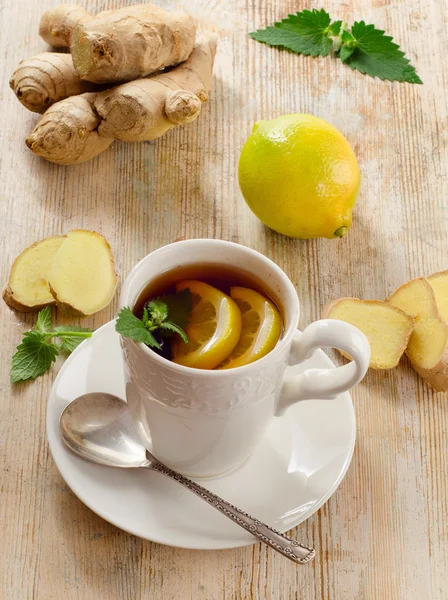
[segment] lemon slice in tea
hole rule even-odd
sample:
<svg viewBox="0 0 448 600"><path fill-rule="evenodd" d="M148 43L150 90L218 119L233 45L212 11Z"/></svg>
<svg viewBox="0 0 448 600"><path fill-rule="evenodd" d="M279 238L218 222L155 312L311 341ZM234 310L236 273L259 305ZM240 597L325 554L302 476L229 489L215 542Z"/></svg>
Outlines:
<svg viewBox="0 0 448 600"><path fill-rule="evenodd" d="M240 338L242 323L241 313L235 301L219 290L205 283L194 280L185 280L176 284L176 292L188 288L192 295L192 311L185 332L190 340L186 345L181 339L177 339L172 343L173 362L190 367L204 369L213 369L232 353Z"/></svg>
<svg viewBox="0 0 448 600"><path fill-rule="evenodd" d="M217 369L226 369L244 366L261 358L270 352L276 345L280 337L282 329L282 322L280 314L274 304L261 294L253 290L241 287L231 287L231 296L239 306L242 316L242 329L240 338L237 345L231 354L219 365Z"/></svg>

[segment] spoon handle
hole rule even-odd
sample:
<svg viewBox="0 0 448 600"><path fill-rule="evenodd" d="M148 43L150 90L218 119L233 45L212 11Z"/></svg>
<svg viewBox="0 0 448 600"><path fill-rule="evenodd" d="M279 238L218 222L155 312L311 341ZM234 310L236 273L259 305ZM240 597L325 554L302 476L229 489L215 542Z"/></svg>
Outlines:
<svg viewBox="0 0 448 600"><path fill-rule="evenodd" d="M294 562L300 564L304 564L313 559L315 555L315 550L304 545L277 531L234 506L208 490L159 462L154 460L147 468L158 472L176 481L200 497L238 525L248 531L260 540Z"/></svg>

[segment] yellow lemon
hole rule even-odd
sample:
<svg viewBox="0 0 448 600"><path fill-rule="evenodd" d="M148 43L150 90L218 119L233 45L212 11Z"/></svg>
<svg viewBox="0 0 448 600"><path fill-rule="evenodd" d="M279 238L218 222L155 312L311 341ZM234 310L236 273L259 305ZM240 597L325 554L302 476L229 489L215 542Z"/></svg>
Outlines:
<svg viewBox="0 0 448 600"><path fill-rule="evenodd" d="M179 339L172 343L173 362L190 367L204 369L213 369L232 353L240 337L242 325L242 318L241 313L235 301L219 290L205 283L194 280L186 280L176 284L176 292L189 287L192 294L192 311L185 331L189 340L188 345Z"/></svg>
<svg viewBox="0 0 448 600"><path fill-rule="evenodd" d="M238 343L232 353L217 368L226 369L238 367L254 362L269 353L276 345L280 337L282 329L282 322L280 314L274 304L261 294L253 290L241 287L231 287L231 296L237 304L242 314L242 330Z"/></svg>
<svg viewBox="0 0 448 600"><path fill-rule="evenodd" d="M350 227L352 220L352 210L355 204L360 184L360 170L355 154L349 143L340 131L322 119L306 114L290 114L267 121L257 121L242 150L239 163L239 181L241 190L248 205L255 214L265 225L278 232L295 238L309 238L322 237L329 238L342 237Z"/></svg>

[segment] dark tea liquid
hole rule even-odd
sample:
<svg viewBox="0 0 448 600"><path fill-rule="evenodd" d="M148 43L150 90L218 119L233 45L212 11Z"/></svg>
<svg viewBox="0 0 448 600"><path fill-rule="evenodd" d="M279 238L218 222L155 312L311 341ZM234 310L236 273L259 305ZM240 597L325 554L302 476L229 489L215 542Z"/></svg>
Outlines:
<svg viewBox="0 0 448 600"><path fill-rule="evenodd" d="M134 308L134 314L139 318L143 318L143 310L147 302L158 297L176 293L176 283L187 280L196 281L207 284L229 296L233 287L243 287L258 293L277 307L281 323L277 322L276 328L277 344L282 335L284 321L276 298L256 276L238 268L216 264L204 263L186 266L180 266L162 273L149 282L138 298ZM179 355L179 346L169 338L168 339L158 332L153 333L161 347L153 350L168 360L182 361L184 365L207 369L220 368L232 354L232 350L238 345L238 337L232 338L232 331L243 340L250 340L250 334L243 335L244 327L239 334L233 330L227 330L223 339L225 344L230 340L230 348L227 354L227 348L219 345L219 333L212 333L209 328L207 334L211 335L211 347L203 336L198 346L198 340L190 337L189 346L191 350L190 358L188 358L189 351L182 356L182 348ZM249 310L247 314L249 331L251 326L263 328L254 311ZM250 346L245 347L243 342L241 353L234 356L234 360L238 360L238 356L244 356L244 352L249 351ZM258 337L254 335L252 339L256 347ZM204 354L200 354L201 343L205 349ZM262 343L270 344L268 339ZM192 313L193 323L195 318ZM186 331L188 333L188 325Z"/></svg>
<svg viewBox="0 0 448 600"><path fill-rule="evenodd" d="M224 266L220 264L200 263L195 265L181 266L162 273L148 283L138 298L133 310L134 314L140 318L145 304L149 300L165 294L176 293L175 284L180 281L185 280L198 280L217 288L226 294L230 296L230 288L236 286L248 288L258 292L275 304L282 316L281 306L278 300L271 291L256 276L241 269L234 267ZM283 315L282 322L284 323Z"/></svg>

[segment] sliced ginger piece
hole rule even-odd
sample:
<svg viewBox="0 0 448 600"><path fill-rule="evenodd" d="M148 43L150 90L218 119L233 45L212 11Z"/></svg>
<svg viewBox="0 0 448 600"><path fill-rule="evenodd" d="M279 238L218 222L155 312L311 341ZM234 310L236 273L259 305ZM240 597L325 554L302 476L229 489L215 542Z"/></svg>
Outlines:
<svg viewBox="0 0 448 600"><path fill-rule="evenodd" d="M416 317L420 315L430 317L435 317L439 316L437 305L434 293L431 287L425 279L421 277L412 280L404 284L395 291L386 301L396 306L411 316Z"/></svg>
<svg viewBox="0 0 448 600"><path fill-rule="evenodd" d="M324 310L322 318L338 319L354 325L364 333L369 341L371 348L370 368L379 369L390 369L396 367L408 344L414 325L412 318L396 307L381 301L370 300L364 301L354 298L341 298L327 305Z"/></svg>
<svg viewBox="0 0 448 600"><path fill-rule="evenodd" d="M408 346L407 353L413 365L429 369L436 365L442 354L448 339L448 327L440 316L438 310L435 295L429 283L423 278L417 278L401 286L386 301L394 305L415 318L414 330Z"/></svg>
<svg viewBox="0 0 448 600"><path fill-rule="evenodd" d="M440 317L432 317L420 316L416 318L413 335L412 335L407 349L407 353L413 365L427 369L435 367L440 360L444 352L448 339L448 328Z"/></svg>
<svg viewBox="0 0 448 600"><path fill-rule="evenodd" d="M13 262L7 284L3 291L3 299L11 308L22 312L38 311L48 305L54 304L55 300L51 293L48 281L48 277L55 256L66 236L53 236L42 240L25 249Z"/></svg>
<svg viewBox="0 0 448 600"><path fill-rule="evenodd" d="M388 298L387 302L394 305L415 318L414 330L411 336L406 352L415 370L437 391L448 391L448 326L439 314L435 294L431 286L425 278L418 278L408 282L399 288Z"/></svg>
<svg viewBox="0 0 448 600"><path fill-rule="evenodd" d="M430 284L434 292L439 313L442 318L448 323L448 271L441 272L435 273L427 278L428 283Z"/></svg>
<svg viewBox="0 0 448 600"><path fill-rule="evenodd" d="M113 298L117 283L117 276L115 272L113 255L110 247L104 237L97 232L79 229L69 232L56 254L49 276L49 286L59 308L74 315L85 316L95 313L108 305Z"/></svg>

